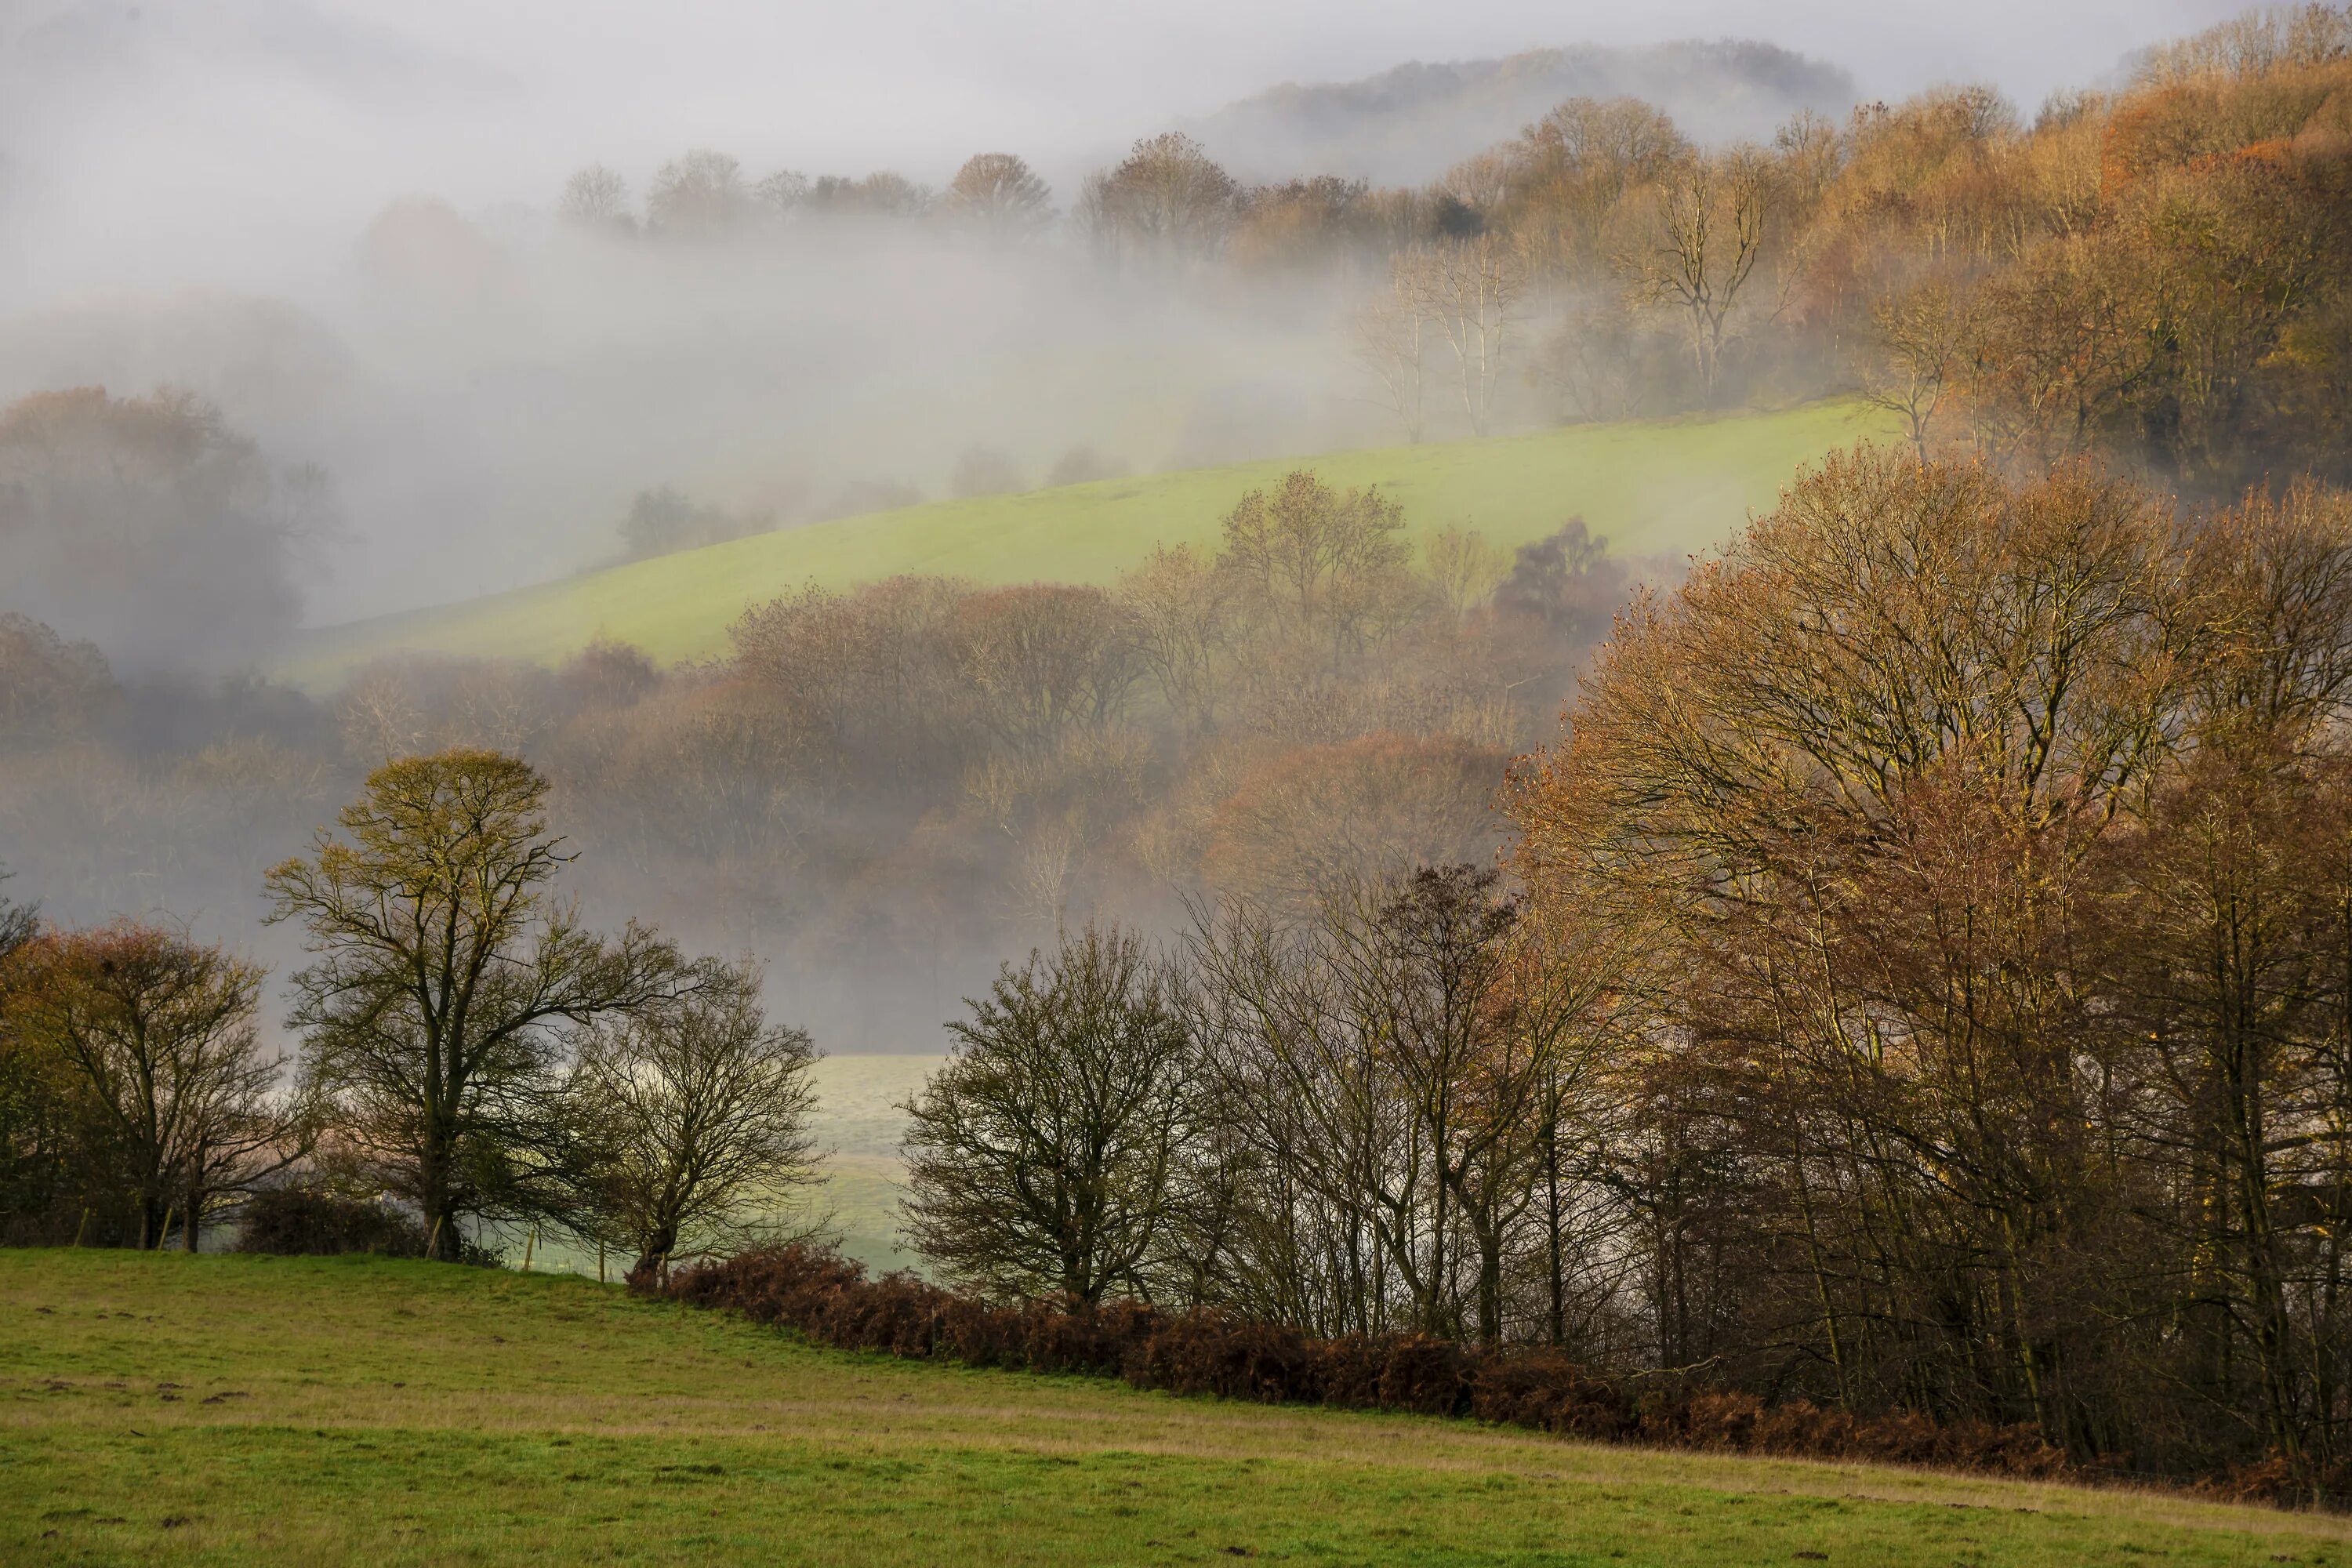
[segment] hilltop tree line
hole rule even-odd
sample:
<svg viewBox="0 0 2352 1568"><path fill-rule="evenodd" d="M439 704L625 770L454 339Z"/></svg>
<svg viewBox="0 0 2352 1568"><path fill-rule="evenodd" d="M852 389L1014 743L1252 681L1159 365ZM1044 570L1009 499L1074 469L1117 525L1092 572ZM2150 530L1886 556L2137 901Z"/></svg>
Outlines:
<svg viewBox="0 0 2352 1568"><path fill-rule="evenodd" d="M2352 302L2336 258L2352 246L2352 11L2315 5L2253 16L2147 55L2118 89L2056 96L2029 121L1987 88L1942 88L1896 105L1865 104L1843 124L1801 115L1766 145L1696 146L1660 110L1636 100L1573 99L1423 188L1381 188L1330 175L1246 187L1180 132L1147 138L1075 193L1066 226L1103 264L1170 286L1182 274L1332 279L1353 302L1349 329L1370 388L1416 441L1437 413L1480 435L1498 417L1606 418L1843 393L1866 395L1904 420L1922 455L1959 445L2003 460L2048 461L2097 450L2221 495L2278 466L2343 474L2352 390ZM898 176L748 179L731 158L705 150L664 165L646 192L641 225L613 172L591 167L565 187L562 214L598 230L700 240L843 213L929 218L1011 238L1043 237L1055 221L1054 195L1017 156L977 155L936 195Z"/></svg>

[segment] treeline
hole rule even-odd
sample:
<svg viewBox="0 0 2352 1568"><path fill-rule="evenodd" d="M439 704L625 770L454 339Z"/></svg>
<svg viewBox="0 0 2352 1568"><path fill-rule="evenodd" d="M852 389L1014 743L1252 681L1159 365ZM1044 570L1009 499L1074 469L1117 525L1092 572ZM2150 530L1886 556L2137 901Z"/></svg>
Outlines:
<svg viewBox="0 0 2352 1568"><path fill-rule="evenodd" d="M517 662L407 659L364 669L328 700L245 684L205 694L114 676L99 652L18 616L0 620L0 838L52 903L78 909L234 906L382 759L473 745L528 757L546 775L563 829L592 848L578 886L595 909L646 912L720 947L757 943L797 971L906 974L848 1037L922 1034L1003 956L1093 910L1160 925L1212 889L1293 896L1336 868L1490 858L1502 831L1490 802L1510 756L1536 743L1626 590L1626 569L1578 525L1512 553L1460 527L1412 542L1395 506L1375 493L1339 493L1303 472L1236 502L1215 549L1162 550L1110 588L1043 584L1002 588L909 577L845 592L807 589L747 612L721 658L665 672L630 648L600 645L552 669Z"/></svg>
<svg viewBox="0 0 2352 1568"><path fill-rule="evenodd" d="M909 1109L910 1233L949 1279L991 1298L1204 1308L1304 1334L1548 1345L1606 1377L1670 1374L1853 1415L2027 1427L2079 1462L2171 1476L2239 1471L2307 1499L2352 1491L2347 1226L2352 1212L2352 497L2309 486L2190 512L2088 469L2006 485L1984 468L1864 448L1807 473L1725 558L1621 620L1559 742L1515 775L1509 877L1470 865L1328 879L1287 908L1244 895L1199 902L1176 948L1091 926L1007 973L955 1027L956 1053Z"/></svg>
<svg viewBox="0 0 2352 1568"><path fill-rule="evenodd" d="M2048 461L2095 450L2150 465L2216 496L2281 467L2344 475L2352 395L2352 301L2338 258L2352 244L2352 11L2316 5L2253 16L2150 54L2119 90L2055 97L2029 123L1990 89L1958 88L1858 110L1844 125L1801 115L1766 145L1702 148L1645 103L1575 98L1423 188L1382 189L1329 175L1248 188L1181 133L1152 137L1084 182L1066 215L1072 235L1107 265L1165 282L1175 271L1336 279L1354 304L1349 331L1368 379L1412 440L1438 416L1482 434L1497 419L1608 418L1861 392L1903 417L1922 452L1961 443L2001 460ZM975 156L936 197L893 174L810 181L788 172L751 184L730 158L702 151L665 166L646 194L645 231L702 239L845 212L932 219L1006 237L1044 235L1055 219L1053 195L1020 158ZM604 231L637 227L617 175L598 167L575 176L562 203L566 216Z"/></svg>
<svg viewBox="0 0 2352 1568"><path fill-rule="evenodd" d="M552 1227L657 1275L678 1249L713 1250L793 1236L793 1193L813 1175L811 1038L766 1018L757 964L693 956L635 922L613 938L589 931L551 884L572 853L546 826L546 782L517 758L455 750L383 763L310 850L268 873L270 920L299 926L310 962L291 977L294 1060L269 1054L259 1040L260 969L169 926L121 921L96 931L47 926L30 906L0 902L0 1243L197 1248L223 1215L245 1221L243 1244L257 1249L404 1251L449 1260L497 1261L494 1226Z"/></svg>

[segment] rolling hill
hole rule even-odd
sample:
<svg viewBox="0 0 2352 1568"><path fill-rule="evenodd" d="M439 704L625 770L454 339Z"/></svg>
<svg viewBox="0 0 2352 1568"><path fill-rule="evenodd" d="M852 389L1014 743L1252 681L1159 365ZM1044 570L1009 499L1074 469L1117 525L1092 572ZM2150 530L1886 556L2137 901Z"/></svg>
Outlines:
<svg viewBox="0 0 2352 1568"><path fill-rule="evenodd" d="M0 1562L137 1563L1167 1563L1259 1557L1311 1564L1525 1565L1823 1563L1864 1568L1997 1568L2156 1561L2189 1566L2352 1562L2352 1521L2132 1494L1842 1465L1599 1447L1464 1422L1172 1398L1095 1381L979 1371L835 1352L715 1314L631 1299L591 1280L370 1258L290 1259L86 1250L4 1250L0 1264Z"/></svg>
<svg viewBox="0 0 2352 1568"><path fill-rule="evenodd" d="M1537 538L1580 515L1622 555L1684 554L1718 544L1757 507L1768 505L1796 466L1836 447L1891 431L1884 416L1851 404L1819 404L1772 413L1564 427L1528 435L1265 461L907 508L781 531L439 607L319 629L306 634L280 673L315 689L331 686L372 658L406 652L556 661L603 635L632 643L666 663L713 655L726 647L726 629L746 605L814 582L838 587L906 573L957 575L991 584L1040 580L1107 584L1160 543L1213 543L1223 516L1244 492L1304 466L1336 486L1377 485L1402 503L1415 535L1462 523L1508 547Z"/></svg>
<svg viewBox="0 0 2352 1568"><path fill-rule="evenodd" d="M1190 128L1213 153L1252 178L1272 180L1328 173L1385 184L1421 184L1438 178L1455 163L1514 135L1566 99L1633 97L1661 107L1688 136L1705 143L1765 139L1802 109L1842 118L1860 99L1855 79L1843 68L1759 41L1683 40L1627 48L1595 45L1531 49L1499 58L1409 64L1356 81L1277 86L1202 119Z"/></svg>

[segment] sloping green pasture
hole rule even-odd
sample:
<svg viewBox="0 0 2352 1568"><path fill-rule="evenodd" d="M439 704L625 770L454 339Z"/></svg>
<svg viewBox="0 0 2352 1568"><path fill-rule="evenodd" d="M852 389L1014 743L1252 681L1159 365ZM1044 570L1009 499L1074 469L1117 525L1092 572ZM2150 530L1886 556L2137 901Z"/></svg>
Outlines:
<svg viewBox="0 0 2352 1568"><path fill-rule="evenodd" d="M55 1250L0 1252L0 1560L12 1563L406 1563L1116 1564L1273 1560L1316 1564L1736 1564L1823 1562L1847 1568L1979 1565L2352 1563L2352 1522L2161 1499L1843 1466L1610 1450L1462 1423L1176 1399L1093 1381L978 1372L825 1352L725 1317L635 1300L584 1279L364 1258L299 1260Z"/></svg>
<svg viewBox="0 0 2352 1568"><path fill-rule="evenodd" d="M794 528L439 607L309 632L283 672L310 686L327 686L371 658L402 651L554 661L603 635L635 644L664 663L709 655L724 647L726 628L746 605L814 582L837 588L902 574L953 574L988 584L1042 581L1105 584L1136 564L1157 544L1213 543L1223 515L1243 493L1305 467L1337 487L1377 486L1401 502L1416 537L1453 523L1475 527L1498 544L1516 547L1580 515L1622 555L1679 555L1720 544L1755 508L1769 506L1800 463L1889 428L1884 416L1847 404L1817 404L1782 412L1567 427L1522 436L1281 459L925 505Z"/></svg>

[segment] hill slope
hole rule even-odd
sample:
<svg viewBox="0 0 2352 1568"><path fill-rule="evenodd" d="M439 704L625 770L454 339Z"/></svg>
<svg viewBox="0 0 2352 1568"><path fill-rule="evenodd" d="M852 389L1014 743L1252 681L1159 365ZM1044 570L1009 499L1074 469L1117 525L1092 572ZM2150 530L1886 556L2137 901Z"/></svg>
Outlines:
<svg viewBox="0 0 2352 1568"><path fill-rule="evenodd" d="M2352 1522L2126 1495L1844 1467L1602 1449L1454 1423L1173 1399L1084 1381L967 1371L821 1352L735 1321L632 1300L588 1281L358 1258L317 1260L7 1250L0 1266L0 1561L425 1563L1142 1563L1260 1556L1308 1563L1747 1563L1822 1558L1837 1565L2054 1564L2156 1559L2187 1564L2352 1562Z"/></svg>
<svg viewBox="0 0 2352 1568"><path fill-rule="evenodd" d="M1818 405L1771 414L1570 427L1525 436L1259 462L909 508L781 531L437 608L307 633L285 673L308 686L328 686L371 658L404 650L552 661L604 634L636 644L666 663L722 650L726 627L747 605L814 581L837 587L906 573L960 575L990 584L1043 580L1106 584L1160 543L1214 542L1222 518L1242 493L1302 466L1341 486L1378 485L1402 503L1416 535L1455 522L1476 527L1498 543L1516 546L1580 514L1622 554L1683 553L1719 543L1758 506L1768 504L1799 462L1889 427L1883 416L1850 405Z"/></svg>
<svg viewBox="0 0 2352 1568"><path fill-rule="evenodd" d="M1202 119L1192 129L1211 153L1253 179L1333 174L1386 184L1420 184L1437 178L1456 163L1516 134L1568 97L1636 97L1664 109L1687 134L1705 143L1765 138L1803 108L1841 118L1859 99L1857 84L1845 69L1764 42L1685 40L1629 48L1590 45L1533 49L1501 58L1405 65L1354 82L1277 86Z"/></svg>

